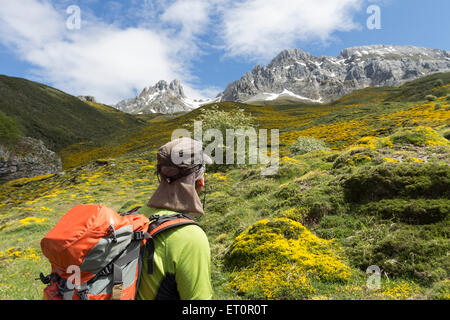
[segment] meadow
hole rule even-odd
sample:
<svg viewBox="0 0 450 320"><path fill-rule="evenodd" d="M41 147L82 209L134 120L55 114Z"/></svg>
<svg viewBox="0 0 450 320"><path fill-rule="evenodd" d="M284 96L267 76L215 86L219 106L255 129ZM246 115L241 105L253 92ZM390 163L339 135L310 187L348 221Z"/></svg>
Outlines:
<svg viewBox="0 0 450 320"><path fill-rule="evenodd" d="M450 103L448 95L450 74L429 77L398 88L375 88L358 91L333 103L322 105L286 105L254 106L236 103L221 103L216 107L225 113L240 109L261 128L280 129L280 166L276 175L261 177L259 166L233 166L208 169L206 177L206 214L198 220L209 238L212 256L212 280L215 299L450 299L449 219L450 205ZM156 149L169 140L172 131L192 122L213 106L205 106L190 113L141 119L147 125L132 132L124 132L73 144L60 150L65 172L5 182L0 187L0 299L41 299L44 285L35 279L42 271L45 275L51 270L40 250L40 241L64 213L77 204L101 204L122 212L139 205L144 205L159 183L155 175ZM325 143L311 151L293 147L301 136L313 137ZM380 268L380 288L373 288L367 284L372 274L366 272L367 268L374 265ZM436 99L426 99L433 94ZM436 86L436 79L443 80Z"/></svg>

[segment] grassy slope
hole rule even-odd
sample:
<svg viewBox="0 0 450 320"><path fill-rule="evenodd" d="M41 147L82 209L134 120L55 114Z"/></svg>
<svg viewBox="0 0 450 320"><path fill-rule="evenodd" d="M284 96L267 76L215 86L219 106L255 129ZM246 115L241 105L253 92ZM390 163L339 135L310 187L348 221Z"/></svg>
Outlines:
<svg viewBox="0 0 450 320"><path fill-rule="evenodd" d="M134 130L146 122L135 117L118 111L111 107L99 104L85 103L77 98L55 89L42 84L18 78L14 78L0 75L0 110L16 121L23 135L43 140L50 149L58 151L74 143L113 134L125 130Z"/></svg>
<svg viewBox="0 0 450 320"><path fill-rule="evenodd" d="M436 102L412 101L406 95L387 93L378 88L379 95L367 95L365 89L330 105L293 107L273 106L258 107L229 103L220 104L221 109L243 108L255 117L262 128L281 128L282 157L278 175L263 178L256 167L233 168L226 172L209 172L207 176L207 214L199 220L210 239L213 260L212 277L216 298L240 299L251 298L368 299L449 298L448 276L450 268L446 257L449 248L448 179L449 147L436 142L433 131L392 133L400 127L428 126L444 133L450 118L450 104L443 95ZM169 139L171 131L194 119L200 110L181 116L159 116L150 120L151 125L138 133L71 146L62 152L67 167L75 167L64 174L12 181L3 185L0 190L0 299L39 299L43 285L34 279L40 271L48 272L49 268L39 249L39 240L69 208L79 203L100 203L121 211L144 204L158 184L154 176L156 148ZM253 278L268 276L277 288L270 288L263 278L259 283L250 281L241 267L233 264L233 249L241 245L235 238L258 221L281 219L280 223L288 225L295 221L300 222L321 239L334 239L341 248L336 257L351 269L350 275L343 280L326 280L316 268L327 262L326 255L314 257L314 249L303 258L316 264L306 283L300 278L289 285L282 280L288 277L295 279L297 272L268 270L254 271ZM333 149L327 152L315 152L293 157L287 147L300 135L312 135L326 141ZM365 269L373 263L383 269L381 290L367 290ZM390 197L382 193L369 201L356 191L368 189L384 180L384 189L394 188ZM448 90L448 81L423 92ZM92 162L79 168L78 165L98 158L107 158L107 164ZM314 246L323 241L310 235L306 240ZM422 79L415 91L433 80ZM304 260L293 258L297 266L304 267ZM255 255L254 261L265 261L261 256ZM295 245L295 239L283 239L290 244ZM250 238L249 245L262 240ZM435 190L429 188L435 185L441 186ZM412 202L418 209L408 207Z"/></svg>

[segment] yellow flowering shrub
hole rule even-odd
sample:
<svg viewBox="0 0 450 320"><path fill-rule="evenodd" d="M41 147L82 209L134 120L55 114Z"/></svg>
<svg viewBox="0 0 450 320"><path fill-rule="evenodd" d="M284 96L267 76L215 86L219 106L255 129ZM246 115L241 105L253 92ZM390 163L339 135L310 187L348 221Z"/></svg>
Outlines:
<svg viewBox="0 0 450 320"><path fill-rule="evenodd" d="M222 173L218 172L216 173L214 173L210 176L214 179L221 181L226 181L227 179L226 175Z"/></svg>
<svg viewBox="0 0 450 320"><path fill-rule="evenodd" d="M370 149L377 149L378 145L379 138L371 136L367 136L360 139L353 145L348 148L358 148L360 147Z"/></svg>
<svg viewBox="0 0 450 320"><path fill-rule="evenodd" d="M424 163L424 160L423 159L419 159L415 157L410 157L412 158L407 158L406 161L410 163Z"/></svg>
<svg viewBox="0 0 450 320"><path fill-rule="evenodd" d="M374 150L382 148L392 148L393 144L391 140L387 137L381 138L383 137L366 136L358 140L352 145L347 148L347 150L362 148L366 149L370 149Z"/></svg>
<svg viewBox="0 0 450 320"><path fill-rule="evenodd" d="M384 120L393 121L396 125L401 127L406 125L411 126L429 126L433 127L441 125L449 121L450 119L450 110L442 109L436 109L434 103L424 104L425 105L414 106L408 109L404 110L400 110L393 113L382 115L379 120Z"/></svg>
<svg viewBox="0 0 450 320"><path fill-rule="evenodd" d="M47 220L45 218L29 217L28 217L20 220L19 219L19 223L23 225L28 225L36 223L41 223Z"/></svg>
<svg viewBox="0 0 450 320"><path fill-rule="evenodd" d="M5 183L5 186L15 187L16 186L22 186L31 182L35 181L39 181L48 179L54 176L54 174L46 174L48 175L43 175L26 178L22 178L9 181Z"/></svg>
<svg viewBox="0 0 450 320"><path fill-rule="evenodd" d="M351 121L332 123L333 124L321 125L315 126L299 132L302 136L311 136L323 140L332 145L338 143L343 146L348 146L357 140L357 136L363 134L369 130L366 121L351 120Z"/></svg>
<svg viewBox="0 0 450 320"><path fill-rule="evenodd" d="M383 162L388 163L399 163L399 160L390 158L385 157L387 158L383 158Z"/></svg>
<svg viewBox="0 0 450 320"><path fill-rule="evenodd" d="M289 219L296 221L302 221L307 215L310 209L309 207L295 207L288 209L281 212L281 217Z"/></svg>
<svg viewBox="0 0 450 320"><path fill-rule="evenodd" d="M376 295L384 299L392 299L396 300L405 299L409 298L420 293L418 286L413 282L409 282L400 280L396 282L391 284L389 284L384 286Z"/></svg>
<svg viewBox="0 0 450 320"><path fill-rule="evenodd" d="M380 157L379 153L375 150L371 148L360 147L356 148L351 147L344 152L339 155L334 162L333 167L335 168L350 167L354 167L366 164L370 162L378 162Z"/></svg>
<svg viewBox="0 0 450 320"><path fill-rule="evenodd" d="M229 287L236 289L239 293L249 295L258 293L269 299L298 298L306 298L315 291L311 281L346 281L351 275L350 268L341 261L339 257L340 248L335 241L318 238L300 223L287 218L278 218L271 220L261 220L241 233L235 240L226 258L228 266L238 268L233 272Z"/></svg>
<svg viewBox="0 0 450 320"><path fill-rule="evenodd" d="M300 266L294 263L279 264L263 260L259 260L251 267L242 269L241 271L234 274L233 280L229 283L228 288L235 288L239 293L257 297L263 296L268 299L292 299L311 296L315 291L306 275Z"/></svg>
<svg viewBox="0 0 450 320"><path fill-rule="evenodd" d="M389 137L393 144L410 144L418 146L425 146L427 147L432 146L445 145L449 145L449 141L442 136L436 131L430 127L422 126L407 128L402 128Z"/></svg>
<svg viewBox="0 0 450 320"><path fill-rule="evenodd" d="M432 298L436 300L450 300L450 279L446 279L442 281L435 284L432 289Z"/></svg>
<svg viewBox="0 0 450 320"><path fill-rule="evenodd" d="M4 251L0 251L0 261L7 262L11 261L14 259L30 259L36 261L40 260L40 256L37 253L36 249L34 248L23 249L21 248L12 247Z"/></svg>

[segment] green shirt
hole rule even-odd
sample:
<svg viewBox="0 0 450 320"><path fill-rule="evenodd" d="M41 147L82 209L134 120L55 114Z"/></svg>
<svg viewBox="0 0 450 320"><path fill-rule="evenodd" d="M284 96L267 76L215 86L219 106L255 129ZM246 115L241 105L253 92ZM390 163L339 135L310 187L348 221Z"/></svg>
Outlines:
<svg viewBox="0 0 450 320"><path fill-rule="evenodd" d="M186 225L167 230L156 236L154 240L154 269L152 274L147 274L147 260L148 252L145 253L137 299L142 300L169 299L196 300L208 300L212 298L212 290L210 278L210 249L208 240L204 231L198 225ZM176 212L151 208L147 206L143 206L138 212L148 217L152 215L164 215L175 214Z"/></svg>

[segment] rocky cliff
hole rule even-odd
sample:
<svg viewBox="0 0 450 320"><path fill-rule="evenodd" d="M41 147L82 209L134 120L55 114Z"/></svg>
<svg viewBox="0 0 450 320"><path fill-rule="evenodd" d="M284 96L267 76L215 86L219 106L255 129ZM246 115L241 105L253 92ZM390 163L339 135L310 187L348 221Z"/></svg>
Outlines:
<svg viewBox="0 0 450 320"><path fill-rule="evenodd" d="M25 138L20 138L14 146L8 147L0 145L0 180L9 180L48 174L55 173L62 170L61 159L56 153L46 148L43 141L27 137Z"/></svg>
<svg viewBox="0 0 450 320"><path fill-rule="evenodd" d="M161 80L153 86L145 88L142 91L137 97L121 101L114 106L117 109L127 113L136 114L142 114L159 113L166 114L189 111L198 107L203 104L211 102L212 100L189 99L185 94L183 87L178 80L174 80L168 84L165 80Z"/></svg>
<svg viewBox="0 0 450 320"><path fill-rule="evenodd" d="M433 73L450 71L450 52L441 50L407 46L372 45L345 49L336 57L314 56L300 49L284 50L266 66L256 65L252 71L245 74L240 80L230 83L224 92L220 95L221 101L231 101L250 102L262 100L269 101L283 96L301 100L317 102L329 102L355 90L371 86L392 86L401 84Z"/></svg>

